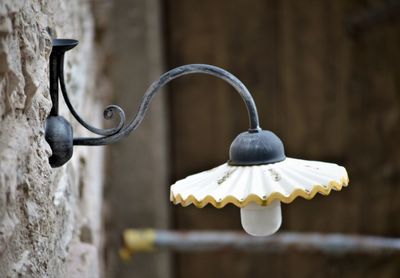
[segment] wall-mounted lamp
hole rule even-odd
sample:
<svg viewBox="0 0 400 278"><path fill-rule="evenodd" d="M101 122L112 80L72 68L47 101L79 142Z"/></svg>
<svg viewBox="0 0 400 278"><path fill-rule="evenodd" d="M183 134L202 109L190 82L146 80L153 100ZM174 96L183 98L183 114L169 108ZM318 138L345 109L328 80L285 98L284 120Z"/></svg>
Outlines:
<svg viewBox="0 0 400 278"><path fill-rule="evenodd" d="M84 145L91 146L115 143L135 130L141 123L152 99L162 87L174 79L184 75L195 73L202 73L215 76L224 80L234 87L241 96L247 108L251 129L238 135L231 145L228 162L211 170L190 176L172 185L170 197L172 202L186 206L193 204L200 209L209 203L219 209L230 203L241 208L241 219L244 230L251 235L262 236L273 234L278 230L281 224L281 202L289 203L299 196L310 200L318 193L328 195L331 190L341 190L342 186L347 186L349 180L345 168L335 164L289 158L285 156L283 142L271 131L262 130L259 126L258 114L253 98L243 83L230 73L218 67L202 64L194 64L182 66L171 70L165 73L149 87L145 93L136 115L131 122L125 124L125 114L120 107L113 105L107 107L104 112L104 119L111 119L116 112L119 117L119 121L115 128L101 129L92 126L84 121L77 113L70 102L65 85L63 73L64 56L65 52L75 47L79 41L67 39L54 39L50 61L50 93L53 106L46 123L45 137L53 152L49 160L51 167L60 167L72 157L74 145ZM77 121L90 131L100 136L88 138L73 138L72 128L68 121L58 114L58 91L59 85L68 108Z"/></svg>

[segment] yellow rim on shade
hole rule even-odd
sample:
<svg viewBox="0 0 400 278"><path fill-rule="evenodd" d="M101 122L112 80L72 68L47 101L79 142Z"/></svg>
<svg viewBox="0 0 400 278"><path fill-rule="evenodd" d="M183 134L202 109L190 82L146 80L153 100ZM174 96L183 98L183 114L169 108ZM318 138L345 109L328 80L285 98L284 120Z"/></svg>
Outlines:
<svg viewBox="0 0 400 278"><path fill-rule="evenodd" d="M183 199L179 193L175 197L171 192L170 196L170 200L175 204L180 204L184 207L188 206L192 204L199 208L202 208L209 204L213 205L216 208L222 208L228 204L232 204L240 208L247 206L251 202L255 202L261 206L265 206L276 200L285 203L290 203L298 197L301 197L308 200L312 199L318 193L325 195L329 195L332 190L336 191L340 191L342 188L348 186L349 180L347 175L340 179L340 181L332 181L325 185L318 184L313 186L312 190L308 191L301 189L297 189L293 191L290 195L286 196L278 192L274 192L267 197L263 198L257 195L253 194L248 195L244 200L240 200L233 196L227 196L223 199L219 201L215 200L212 196L208 195L200 201L196 199L193 195L189 195L186 199Z"/></svg>

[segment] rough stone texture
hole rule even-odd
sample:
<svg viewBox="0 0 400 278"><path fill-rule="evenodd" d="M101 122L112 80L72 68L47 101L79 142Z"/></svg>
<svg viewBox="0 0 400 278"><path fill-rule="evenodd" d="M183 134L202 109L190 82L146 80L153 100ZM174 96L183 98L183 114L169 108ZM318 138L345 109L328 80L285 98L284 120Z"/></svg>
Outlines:
<svg viewBox="0 0 400 278"><path fill-rule="evenodd" d="M44 123L51 106L48 90L48 60L51 49L51 35L59 37L71 37L80 40L80 46L68 53L65 68L67 86L76 109L82 113L84 118L96 125L100 125L100 105L94 99L99 93L94 81L97 74L98 64L94 52L94 23L91 10L90 1L68 0L40 1L27 0L1 0L0 5L0 214L0 277L98 277L101 272L101 229L102 169L103 153L101 148L75 147L73 159L63 167L52 170L47 162L51 151L44 139ZM66 118L71 120L76 134L85 135L84 131L72 119L61 99L59 112Z"/></svg>

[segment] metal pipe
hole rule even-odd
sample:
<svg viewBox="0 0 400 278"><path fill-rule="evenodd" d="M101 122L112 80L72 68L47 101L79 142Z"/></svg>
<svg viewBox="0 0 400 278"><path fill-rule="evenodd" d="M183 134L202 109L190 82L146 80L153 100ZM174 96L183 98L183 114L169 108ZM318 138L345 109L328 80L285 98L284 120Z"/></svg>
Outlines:
<svg viewBox="0 0 400 278"><path fill-rule="evenodd" d="M132 253L141 252L150 252L158 250L163 250L183 252L198 252L209 251L232 250L251 252L278 253L283 253L292 251L317 252L340 255L349 254L384 255L392 255L400 253L400 238L389 238L374 236L334 234L283 232L267 237L253 237L240 232L227 231L223 232L209 231L190 231L186 232L178 231L146 229L126 229L123 234L123 248L120 253L122 258L129 258Z"/></svg>

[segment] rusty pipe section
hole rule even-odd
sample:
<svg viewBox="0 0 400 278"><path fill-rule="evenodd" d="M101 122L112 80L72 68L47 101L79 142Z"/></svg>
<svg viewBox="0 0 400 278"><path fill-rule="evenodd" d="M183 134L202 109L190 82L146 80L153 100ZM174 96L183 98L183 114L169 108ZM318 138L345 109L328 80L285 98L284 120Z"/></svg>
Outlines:
<svg viewBox="0 0 400 278"><path fill-rule="evenodd" d="M351 253L355 254L378 255L392 255L400 253L400 239L371 236L336 234L303 233L289 232L284 232L268 237L253 237L240 232L228 231L223 232L211 231L190 231L184 232L180 231L145 229L126 229L123 234L123 247L120 254L122 258L128 259L132 253L147 252L153 252L159 250L164 250L182 252L195 252L210 251L233 250L249 252L280 253L295 251L306 252L318 252L328 254L342 255Z"/></svg>

